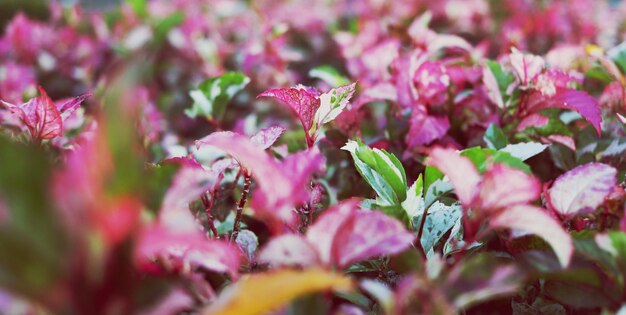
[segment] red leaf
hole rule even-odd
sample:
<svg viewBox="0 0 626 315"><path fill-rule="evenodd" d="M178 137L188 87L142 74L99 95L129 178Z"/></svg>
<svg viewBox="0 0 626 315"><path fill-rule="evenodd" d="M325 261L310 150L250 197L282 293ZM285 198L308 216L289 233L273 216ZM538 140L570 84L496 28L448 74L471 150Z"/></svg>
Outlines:
<svg viewBox="0 0 626 315"><path fill-rule="evenodd" d="M316 94L305 87L301 86L297 87L285 88L277 88L268 90L258 95L258 97L273 97L290 107L298 116L307 135L312 126L315 114L320 106L320 101Z"/></svg>
<svg viewBox="0 0 626 315"><path fill-rule="evenodd" d="M29 131L33 140L38 141L52 139L62 135L62 120L61 115L54 103L48 96L45 91L40 87L39 89L41 96L31 99L26 103L19 106L3 102L10 110L18 116L24 125Z"/></svg>

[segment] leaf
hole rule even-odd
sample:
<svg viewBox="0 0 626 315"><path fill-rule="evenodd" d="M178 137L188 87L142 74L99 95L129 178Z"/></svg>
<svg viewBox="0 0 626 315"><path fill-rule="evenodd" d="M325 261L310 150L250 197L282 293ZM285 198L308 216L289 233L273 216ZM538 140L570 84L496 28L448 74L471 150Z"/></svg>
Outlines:
<svg viewBox="0 0 626 315"><path fill-rule="evenodd" d="M429 254L433 248L440 240L455 224L460 218L462 213L462 209L458 204L449 206L437 201L429 207L421 240L420 240L425 253ZM417 226L422 219L420 215L414 218L415 225Z"/></svg>
<svg viewBox="0 0 626 315"><path fill-rule="evenodd" d="M357 169L361 175L366 181L387 204L385 205L400 205L406 198L406 188L407 184L406 175L403 167L399 160L393 155L384 150L370 148L361 142L349 140L342 149L351 153Z"/></svg>
<svg viewBox="0 0 626 315"><path fill-rule="evenodd" d="M271 97L276 99L289 107L297 114L306 133L308 134L313 125L315 114L320 107L320 99L307 88L303 86L298 86L296 87L270 89L258 95L257 98L262 97Z"/></svg>
<svg viewBox="0 0 626 315"><path fill-rule="evenodd" d="M158 224L149 227L142 231L136 250L135 257L136 264L143 270L152 270L156 268L154 264L155 259L164 260L168 261L169 267L176 271L182 271L189 270L190 267L201 267L213 271L221 273L227 273L232 277L236 277L241 261L241 253L239 249L224 241L214 240L207 239L201 231L193 232L178 232L167 227Z"/></svg>
<svg viewBox="0 0 626 315"><path fill-rule="evenodd" d="M467 308L482 301L487 301L495 298L514 294L522 283L522 275L516 267L508 261L498 257L490 252L473 255L464 260L451 271L445 284L446 295L450 297L458 309Z"/></svg>
<svg viewBox="0 0 626 315"><path fill-rule="evenodd" d="M490 219L489 224L494 228L504 228L523 231L537 235L546 241L553 249L563 269L568 266L574 251L573 243L570 236L561 226L558 222L544 212L543 209L528 205L516 205L506 209Z"/></svg>
<svg viewBox="0 0 626 315"><path fill-rule="evenodd" d="M189 117L194 118L201 115L208 119L221 120L225 112L226 106L235 95L246 87L250 80L247 76L239 72L227 72L220 76L211 78L198 85L197 89L190 91L189 95L195 101L190 109L184 111Z"/></svg>
<svg viewBox="0 0 626 315"><path fill-rule="evenodd" d="M461 203L466 206L470 204L480 182L480 176L473 163L468 158L460 156L456 151L452 149L434 148L430 153L426 163L428 165L436 167L449 178Z"/></svg>
<svg viewBox="0 0 626 315"><path fill-rule="evenodd" d="M33 141L49 140L62 135L62 119L61 114L53 102L43 88L39 87L40 96L32 99L25 103L19 106L4 102L2 102L10 111L18 116L24 125L28 129Z"/></svg>
<svg viewBox="0 0 626 315"><path fill-rule="evenodd" d="M539 56L530 54L524 54L515 48L513 48L512 52L509 56L511 65L513 68L522 85L528 85L533 79L539 75L545 66L545 62L543 58Z"/></svg>
<svg viewBox="0 0 626 315"><path fill-rule="evenodd" d="M333 242L333 253L337 266L344 267L352 263L371 258L383 255L391 255L399 253L411 246L415 237L412 233L406 231L403 224L399 221L389 217L378 211L367 211L363 210L354 212L351 218L345 221L344 225L339 230Z"/></svg>
<svg viewBox="0 0 626 315"><path fill-rule="evenodd" d="M246 256L249 260L253 260L256 251L258 247L259 243L257 236L251 231L246 229L241 231L237 234L236 243L240 249Z"/></svg>
<svg viewBox="0 0 626 315"><path fill-rule="evenodd" d="M268 263L274 267L285 266L297 266L304 267L317 265L321 264L316 247L314 246L304 238L296 234L285 234L271 239L270 241L261 252L259 256L259 261L266 263Z"/></svg>
<svg viewBox="0 0 626 315"><path fill-rule="evenodd" d="M613 190L617 182L617 170L609 165L598 163L589 163L577 167L558 177L548 192L551 204L557 212L567 217L591 212L595 210Z"/></svg>
<svg viewBox="0 0 626 315"><path fill-rule="evenodd" d="M541 183L533 176L526 173L520 170L512 168L502 164L495 164L486 171L480 184L479 192L474 204L477 209L493 211L504 209L516 205L529 203L538 198L541 191Z"/></svg>
<svg viewBox="0 0 626 315"><path fill-rule="evenodd" d="M424 199L422 198L423 192L423 183L422 174L420 174L415 182L410 187L407 192L407 198L403 201L401 205L404 210L410 219L419 215L421 210L424 206Z"/></svg>
<svg viewBox="0 0 626 315"><path fill-rule="evenodd" d="M254 143L260 145L263 149L267 149L272 146L285 131L286 129L280 126L270 126L272 127L265 128L261 130L251 137L250 140Z"/></svg>
<svg viewBox="0 0 626 315"><path fill-rule="evenodd" d="M508 140L506 136L502 130L494 124L492 122L487 129L483 138L484 140L490 148L498 150L504 148L508 144Z"/></svg>
<svg viewBox="0 0 626 315"><path fill-rule="evenodd" d="M563 88L557 88L556 92L553 96L547 97L538 92L531 93L528 103L528 110L536 112L548 108L556 108L572 110L578 113L591 124L599 135L602 133L601 128L602 119L600 107L597 100L586 92Z"/></svg>
<svg viewBox="0 0 626 315"><path fill-rule="evenodd" d="M349 291L353 289L353 285L350 279L344 276L319 269L307 269L303 271L287 270L249 275L225 289L218 297L202 314L213 315L236 315L245 314L249 315L264 314L277 310L296 298L312 293L333 290Z"/></svg>
<svg viewBox="0 0 626 315"><path fill-rule="evenodd" d="M499 108L503 108L505 107L501 89L497 78L492 70L488 67L483 67L483 84L487 92L488 98ZM492 60L491 63L495 63ZM496 63L498 66L500 65Z"/></svg>
<svg viewBox="0 0 626 315"><path fill-rule="evenodd" d="M195 142L198 148L205 145L213 146L225 151L232 156L247 169L251 171L260 191L256 192L253 196L252 204L254 208L269 216L274 216L286 222L293 222L295 218L292 209L298 204L307 200L310 194L306 187L305 183L312 173L318 170L324 165L324 160L319 151L313 150L302 151L285 159L283 163L279 163L259 146L243 135L230 132L215 132Z"/></svg>
<svg viewBox="0 0 626 315"><path fill-rule="evenodd" d="M148 5L147 0L126 0L127 2L131 7L136 15L143 18L147 16L148 12Z"/></svg>
<svg viewBox="0 0 626 315"><path fill-rule="evenodd" d="M320 102L320 106L316 112L315 119L318 127L335 119L340 114L341 114L348 104L349 101L352 97L355 91L356 83L351 84L335 88L326 93L322 94L319 98Z"/></svg>
<svg viewBox="0 0 626 315"><path fill-rule="evenodd" d="M499 150L500 152L504 152L508 153L512 156L523 161L524 161L534 156L539 154L545 150L548 146L548 145L536 142L521 142L523 143L509 144Z"/></svg>
<svg viewBox="0 0 626 315"><path fill-rule="evenodd" d="M509 86L515 82L515 78L513 74L509 72L505 71L501 64L495 61L491 60L487 60L486 64L496 81L501 95L505 95Z"/></svg>
<svg viewBox="0 0 626 315"><path fill-rule="evenodd" d="M309 71L308 75L310 77L319 79L327 83L333 87L337 87L349 84L349 79L339 73L336 69L331 66L327 65L323 65L314 68Z"/></svg>
<svg viewBox="0 0 626 315"><path fill-rule="evenodd" d="M398 253L410 246L414 238L413 234L408 232L400 222L377 211L357 210L358 200L351 199L343 202L327 210L318 219L308 230L306 236L307 240L316 248L321 260L325 264L333 264L341 268L345 267L352 263L381 255L389 255Z"/></svg>

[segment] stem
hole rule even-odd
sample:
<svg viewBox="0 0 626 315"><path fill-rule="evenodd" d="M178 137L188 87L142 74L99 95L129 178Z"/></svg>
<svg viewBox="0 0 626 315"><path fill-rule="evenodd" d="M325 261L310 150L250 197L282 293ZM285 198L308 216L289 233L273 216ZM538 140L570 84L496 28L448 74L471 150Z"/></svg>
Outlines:
<svg viewBox="0 0 626 315"><path fill-rule="evenodd" d="M422 245L421 242L421 238L423 234L423 230L425 225L426 219L427 214L429 207L424 207L424 208L420 222L419 229L418 227L418 232L415 246L417 247L421 254L423 258L427 257L425 250Z"/></svg>
<svg viewBox="0 0 626 315"><path fill-rule="evenodd" d="M214 236L214 237L219 239L219 236L216 228L213 221L213 217L210 211L212 207L213 201L209 201L206 193L202 195L201 200L206 210L208 224L210 229Z"/></svg>
<svg viewBox="0 0 626 315"><path fill-rule="evenodd" d="M244 169L243 172L244 180L244 184L242 194L236 209L236 215L234 223L233 229L230 240L235 240L239 232L242 214L249 192L251 184L251 176L248 171Z"/></svg>

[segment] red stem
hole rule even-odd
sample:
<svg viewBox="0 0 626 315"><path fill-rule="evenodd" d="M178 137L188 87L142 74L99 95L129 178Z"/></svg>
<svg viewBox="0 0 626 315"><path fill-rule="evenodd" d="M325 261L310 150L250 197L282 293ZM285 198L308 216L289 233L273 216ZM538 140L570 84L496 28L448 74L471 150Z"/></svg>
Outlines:
<svg viewBox="0 0 626 315"><path fill-rule="evenodd" d="M244 207L247 200L247 197L249 193L251 184L251 176L248 171L244 169L243 171L244 181L244 186L242 192L241 198L238 203L236 211L236 215L234 224L233 229L230 240L235 240L239 233L241 220Z"/></svg>

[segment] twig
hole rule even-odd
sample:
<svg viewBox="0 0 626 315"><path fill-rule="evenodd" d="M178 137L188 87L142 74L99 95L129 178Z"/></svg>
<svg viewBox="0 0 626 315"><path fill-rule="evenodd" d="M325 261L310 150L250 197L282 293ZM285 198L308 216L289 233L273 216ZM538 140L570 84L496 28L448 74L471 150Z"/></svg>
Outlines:
<svg viewBox="0 0 626 315"><path fill-rule="evenodd" d="M429 207L424 207L423 213L421 218L416 241L417 242L416 246L420 252L424 259L427 256L425 251L421 243L421 238L423 234L423 230L424 228Z"/></svg>
<svg viewBox="0 0 626 315"><path fill-rule="evenodd" d="M233 232L232 230L230 241L235 240L238 235L240 228L241 219L244 207L247 200L247 196L248 196L251 184L251 176L248 171L244 169L243 172L244 180L244 184L242 192L241 198L238 203L236 211L236 215L233 227Z"/></svg>
<svg viewBox="0 0 626 315"><path fill-rule="evenodd" d="M202 195L201 200L205 208L206 213L207 215L207 219L209 227L214 237L219 239L219 236L216 228L213 221L213 217L211 213L211 209L213 204L213 200L209 201L206 193Z"/></svg>

